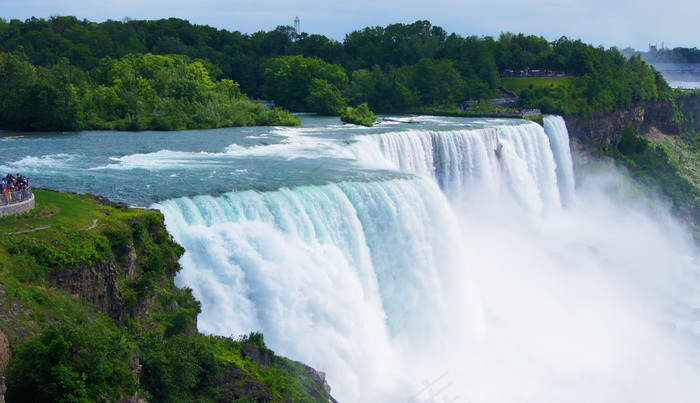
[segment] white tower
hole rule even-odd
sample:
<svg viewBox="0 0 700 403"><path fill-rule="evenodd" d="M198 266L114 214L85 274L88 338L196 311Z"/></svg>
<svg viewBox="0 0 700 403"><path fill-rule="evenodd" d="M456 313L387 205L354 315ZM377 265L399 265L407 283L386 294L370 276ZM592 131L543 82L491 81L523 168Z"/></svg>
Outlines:
<svg viewBox="0 0 700 403"><path fill-rule="evenodd" d="M297 16L294 21L294 30L298 36L301 32L300 29L300 20L298 16Z"/></svg>

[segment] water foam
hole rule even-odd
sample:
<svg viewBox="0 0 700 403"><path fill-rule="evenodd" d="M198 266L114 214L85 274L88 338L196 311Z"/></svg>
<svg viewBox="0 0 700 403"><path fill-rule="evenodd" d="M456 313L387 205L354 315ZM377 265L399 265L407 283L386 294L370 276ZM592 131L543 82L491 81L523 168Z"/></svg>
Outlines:
<svg viewBox="0 0 700 403"><path fill-rule="evenodd" d="M357 143L350 148L358 160L373 167L398 170L431 177L438 182L445 193L455 202L469 200L476 197L513 197L525 211L539 213L544 209L557 209L561 207L560 193L555 172L556 165L549 138L542 127L534 123L506 124L483 128L467 128L459 130L433 131L412 130L400 132L392 132L356 137ZM564 131L561 143L566 142L566 149L557 148L558 154L568 154L568 134ZM562 168L571 172L571 164ZM509 193L503 192L502 188L509 188Z"/></svg>
<svg viewBox="0 0 700 403"><path fill-rule="evenodd" d="M12 173L16 171L21 172L25 174L29 173L40 172L47 169L61 169L69 167L73 161L80 158L80 155L60 153L38 157L36 156L27 156L13 162L10 162L6 165L0 165L0 171L8 172Z"/></svg>

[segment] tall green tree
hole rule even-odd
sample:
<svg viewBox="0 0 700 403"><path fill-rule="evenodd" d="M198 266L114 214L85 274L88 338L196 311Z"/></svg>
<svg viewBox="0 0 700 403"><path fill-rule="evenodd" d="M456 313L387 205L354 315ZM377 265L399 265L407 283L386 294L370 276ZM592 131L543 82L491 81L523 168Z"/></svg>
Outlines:
<svg viewBox="0 0 700 403"><path fill-rule="evenodd" d="M464 100L466 95L467 85L455 67L453 62L448 60L422 59L417 64L410 66L405 66L397 70L397 81L401 82L405 87L411 89L418 98L420 102L420 106L443 106L450 105L454 106L456 103Z"/></svg>
<svg viewBox="0 0 700 403"><path fill-rule="evenodd" d="M264 78L263 93L267 98L273 100L276 105L292 111L308 111L312 110L309 100L314 79L324 80L326 84L332 86L338 91L344 91L348 84L348 78L344 69L338 65L329 64L317 58L310 58L299 56L284 56L265 60L262 65Z"/></svg>

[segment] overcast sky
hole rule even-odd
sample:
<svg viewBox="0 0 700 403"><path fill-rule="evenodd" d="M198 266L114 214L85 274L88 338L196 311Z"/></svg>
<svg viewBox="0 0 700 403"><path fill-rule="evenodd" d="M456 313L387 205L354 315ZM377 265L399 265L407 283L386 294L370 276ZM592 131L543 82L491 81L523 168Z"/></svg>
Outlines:
<svg viewBox="0 0 700 403"><path fill-rule="evenodd" d="M634 47L638 50L648 50L649 43L667 47L700 47L700 0L519 0L482 1L468 0L298 0L294 1L272 0L149 0L0 0L0 17L7 19L47 18L53 15L71 15L92 21L121 20L127 16L133 19L157 19L175 17L186 19L192 23L251 34L260 30L269 31L280 25L292 25L296 15L300 18L302 31L311 34L320 34L342 41L347 33L369 26L384 26L394 23L409 23L425 19L451 33L467 36L473 35L497 37L502 31L542 36L551 41L564 36L598 46Z"/></svg>

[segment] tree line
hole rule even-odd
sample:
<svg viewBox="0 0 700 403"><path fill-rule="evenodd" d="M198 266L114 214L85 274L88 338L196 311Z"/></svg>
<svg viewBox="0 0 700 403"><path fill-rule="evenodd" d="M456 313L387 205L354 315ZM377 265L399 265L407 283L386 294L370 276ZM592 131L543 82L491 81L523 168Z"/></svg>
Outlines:
<svg viewBox="0 0 700 403"><path fill-rule="evenodd" d="M343 43L318 34L296 33L291 26L280 26L269 32L244 33L191 24L187 20L173 18L154 21L125 20L96 23L65 15L46 19L0 20L2 122L15 122L10 128L27 128L27 122L35 122L33 129L174 129L248 124L293 123L293 118L278 111L271 117L252 106L250 99L266 99L289 111L339 115L348 108L366 103L372 111L383 113L411 112L426 107L453 108L462 101L495 98L504 71L548 70L565 76L557 87L528 89L521 94L520 107L539 108L546 113L587 115L595 111L610 111L638 102L669 98L671 91L661 76L638 57L627 59L616 49L606 49L563 37L551 42L542 37L504 32L497 38L451 34L427 21L366 28L347 34ZM24 99L40 99L43 118L26 113ZM244 108L251 108L239 116L225 107ZM169 120L179 116L194 116L193 121ZM48 95L37 98L32 95L44 91ZM18 89L28 76L27 88ZM54 90L60 97L48 96ZM49 99L62 99L61 105Z"/></svg>
<svg viewBox="0 0 700 403"><path fill-rule="evenodd" d="M72 131L79 130L177 130L259 125L299 125L299 120L287 112L276 109L266 109L264 105L254 102L240 92L238 84L229 79L213 80L205 64L183 55L130 54L120 59L102 58L98 66L87 72L70 64L69 59L60 56L53 65L45 67L30 63L25 53L15 51L11 53L0 53L0 121L3 129Z"/></svg>
<svg viewBox="0 0 700 403"><path fill-rule="evenodd" d="M652 64L657 63L681 63L679 64L692 63L696 64L700 62L700 51L697 47L689 48L684 47L666 48L662 48L660 49L651 50L647 52L643 52L630 48L626 48L622 50L622 53L628 56L639 56L647 62Z"/></svg>

